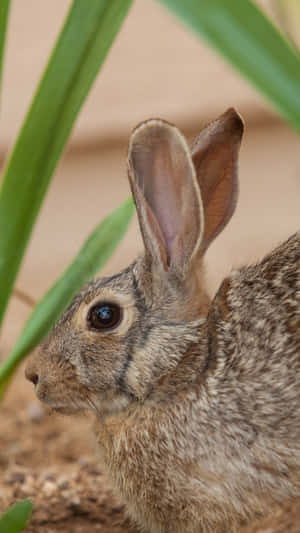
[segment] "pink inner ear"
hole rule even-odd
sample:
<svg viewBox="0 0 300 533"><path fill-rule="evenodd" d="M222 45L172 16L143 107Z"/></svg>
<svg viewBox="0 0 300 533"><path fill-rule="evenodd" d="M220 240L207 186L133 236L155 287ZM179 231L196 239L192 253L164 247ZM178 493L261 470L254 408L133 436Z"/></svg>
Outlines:
<svg viewBox="0 0 300 533"><path fill-rule="evenodd" d="M194 159L195 166L200 186L205 215L205 224L203 241L202 245L203 249L207 248L212 241L222 230L230 219L235 209L238 195L237 167L236 163L238 147L228 143L227 147L221 144L211 145L198 161Z"/></svg>
<svg viewBox="0 0 300 533"><path fill-rule="evenodd" d="M200 221L202 214L199 203L200 199L199 193L196 183L193 166L188 148L184 140L176 128L161 121L149 121L133 134L133 141L130 146L129 160L133 193L137 185L144 199L136 198L137 208L141 213L141 203L145 203L149 207L142 210L146 213L146 218L140 215L140 224L147 250L151 246L151 253L155 256L155 250L164 248L164 253L167 260L167 266L173 265L180 269L187 263L193 252L200 234Z"/></svg>
<svg viewBox="0 0 300 533"><path fill-rule="evenodd" d="M166 247L168 251L168 256L171 255L172 245L180 229L179 225L180 219L180 191L176 182L176 175L178 171L182 172L185 170L176 168L169 152L168 154L168 143L165 141L159 144L156 150L155 157L152 162L152 181L148 183L146 194L147 201L155 213L161 230L164 237Z"/></svg>
<svg viewBox="0 0 300 533"><path fill-rule="evenodd" d="M238 191L237 162L240 143L243 131L243 124L241 119L234 109L230 109L216 120L210 124L203 130L195 141L192 147L192 156L201 193L205 216L205 230L202 245L203 252L215 237L219 234L229 221L236 207Z"/></svg>

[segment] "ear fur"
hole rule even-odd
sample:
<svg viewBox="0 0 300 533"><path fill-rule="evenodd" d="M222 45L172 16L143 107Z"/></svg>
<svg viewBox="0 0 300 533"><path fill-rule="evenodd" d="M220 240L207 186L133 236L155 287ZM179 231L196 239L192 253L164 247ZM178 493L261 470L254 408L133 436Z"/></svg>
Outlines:
<svg viewBox="0 0 300 533"><path fill-rule="evenodd" d="M184 138L176 127L164 121L157 119L151 119L138 126L133 132L130 140L128 158L129 178L136 206L141 230L146 250L156 264L162 266L165 271L171 269L181 273L201 244L203 227L203 210L200 195L190 151Z"/></svg>
<svg viewBox="0 0 300 533"><path fill-rule="evenodd" d="M205 227L201 247L201 254L223 229L231 218L236 206L238 194L238 188L237 165L239 149L244 127L242 119L234 109L230 108L216 120L203 129L191 146L192 157L201 194L204 211Z"/></svg>
<svg viewBox="0 0 300 533"><path fill-rule="evenodd" d="M180 274L185 273L193 257L200 251L201 256L212 241L228 223L235 209L238 192L237 167L238 152L243 131L243 121L234 109L229 109L223 115L203 129L192 145L190 150L183 136L174 125L159 119L151 119L140 124L131 135L128 154L128 170L130 183L136 207L146 252L154 264L162 267L164 271L172 270Z"/></svg>

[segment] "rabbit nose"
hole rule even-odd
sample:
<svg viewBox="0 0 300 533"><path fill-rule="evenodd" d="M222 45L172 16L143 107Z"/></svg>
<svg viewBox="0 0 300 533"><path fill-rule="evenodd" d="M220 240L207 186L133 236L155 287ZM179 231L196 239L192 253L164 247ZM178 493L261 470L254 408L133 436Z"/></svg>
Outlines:
<svg viewBox="0 0 300 533"><path fill-rule="evenodd" d="M26 376L28 380L29 380L36 386L38 384L39 378L38 374L34 373Z"/></svg>
<svg viewBox="0 0 300 533"><path fill-rule="evenodd" d="M39 375L35 368L32 365L28 364L25 370L25 377L30 381L36 386L38 384L39 380Z"/></svg>

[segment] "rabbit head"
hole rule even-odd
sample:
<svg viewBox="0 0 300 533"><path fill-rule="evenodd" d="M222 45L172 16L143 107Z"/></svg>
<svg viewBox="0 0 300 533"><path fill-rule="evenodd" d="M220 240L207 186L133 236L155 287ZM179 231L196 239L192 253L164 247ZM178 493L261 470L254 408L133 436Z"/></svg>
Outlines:
<svg viewBox="0 0 300 533"><path fill-rule="evenodd" d="M64 314L27 366L26 375L35 385L38 398L55 409L66 413L89 409L97 410L100 414L121 410L131 402L144 397L161 377L174 367L193 341L195 325L206 312L209 303L204 284L202 261L205 250L226 225L235 210L238 189L237 174L237 159L243 128L242 119L231 109L203 129L190 148L176 127L159 119L151 119L139 125L133 132L129 143L128 166L129 178L145 248L144 253L129 267L117 275L92 281L85 286Z"/></svg>

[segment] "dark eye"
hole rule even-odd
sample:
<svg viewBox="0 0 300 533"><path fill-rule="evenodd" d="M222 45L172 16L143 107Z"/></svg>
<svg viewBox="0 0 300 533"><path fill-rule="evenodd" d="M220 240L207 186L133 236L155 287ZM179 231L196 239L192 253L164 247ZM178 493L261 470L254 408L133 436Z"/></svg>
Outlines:
<svg viewBox="0 0 300 533"><path fill-rule="evenodd" d="M91 329L103 330L104 329L112 329L116 327L120 323L122 316L122 310L117 304L108 302L100 302L91 308L88 315L88 323Z"/></svg>

